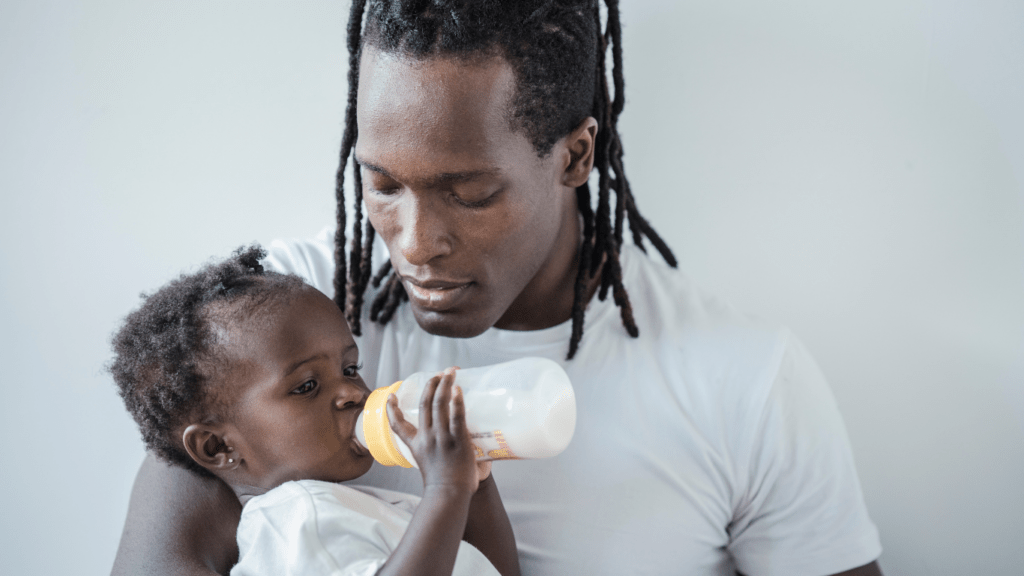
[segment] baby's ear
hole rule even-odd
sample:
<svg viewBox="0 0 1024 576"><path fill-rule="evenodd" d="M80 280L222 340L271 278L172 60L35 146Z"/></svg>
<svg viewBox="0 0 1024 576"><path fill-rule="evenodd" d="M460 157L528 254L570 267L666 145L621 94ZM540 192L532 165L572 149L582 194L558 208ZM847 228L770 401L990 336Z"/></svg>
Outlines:
<svg viewBox="0 0 1024 576"><path fill-rule="evenodd" d="M184 448L191 458L199 465L218 475L238 467L239 459L233 448L227 441L227 436L221 426L205 424L191 424L185 428L182 437Z"/></svg>

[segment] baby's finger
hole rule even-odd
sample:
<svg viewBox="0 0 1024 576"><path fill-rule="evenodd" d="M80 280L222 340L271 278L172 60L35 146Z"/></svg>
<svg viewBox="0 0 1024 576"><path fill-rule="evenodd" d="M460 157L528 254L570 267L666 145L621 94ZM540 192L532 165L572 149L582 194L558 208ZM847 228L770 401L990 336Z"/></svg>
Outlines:
<svg viewBox="0 0 1024 576"><path fill-rule="evenodd" d="M491 475L492 465L492 461L477 461L477 474L478 482L484 481L487 477Z"/></svg>
<svg viewBox="0 0 1024 576"><path fill-rule="evenodd" d="M440 383L434 398L433 406L435 423L437 423L439 430L447 431L449 426L449 403L451 399L452 387L455 378L454 371L447 370L442 374Z"/></svg>
<svg viewBox="0 0 1024 576"><path fill-rule="evenodd" d="M386 408L388 415L390 427L406 445L410 445L417 432L417 428L406 420L403 413L398 405L397 398L393 393L389 395L386 404Z"/></svg>
<svg viewBox="0 0 1024 576"><path fill-rule="evenodd" d="M460 386L454 386L452 391L451 410L449 421L449 430L451 435L455 438L466 438L468 441L468 431L466 423L464 398L462 390Z"/></svg>
<svg viewBox="0 0 1024 576"><path fill-rule="evenodd" d="M420 427L425 430L431 429L433 422L432 406L440 379L437 375L427 381L420 398Z"/></svg>

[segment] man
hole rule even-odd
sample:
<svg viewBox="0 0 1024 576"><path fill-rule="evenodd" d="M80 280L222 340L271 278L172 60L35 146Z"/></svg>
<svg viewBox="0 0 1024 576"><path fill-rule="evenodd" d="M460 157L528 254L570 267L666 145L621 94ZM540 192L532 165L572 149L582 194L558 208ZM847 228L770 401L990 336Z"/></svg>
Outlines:
<svg viewBox="0 0 1024 576"><path fill-rule="evenodd" d="M786 330L764 325L701 293L675 270L672 254L640 214L626 180L616 122L624 103L617 5L607 1L607 29L602 32L595 2L380 2L368 6L355 2L349 27L350 97L338 184L339 220L336 231L307 242L274 243L270 265L303 275L341 304L360 341L366 381L385 386L415 371L483 365L529 355L559 360L577 389L577 430L569 449L554 459L496 464L495 474L515 529L524 574L877 574L878 534L866 514L843 426L831 394L806 350ZM139 474L115 573L224 573L232 560L231 529L239 507L219 485L196 482L150 459ZM346 239L343 176L350 153L356 166L353 239ZM378 486L415 491L416 475L376 467L369 480ZM374 275L371 255L378 234L390 257ZM613 92L605 81L605 42L612 44ZM648 239L671 266L651 260L640 249ZM367 315L363 296L371 283L378 287ZM591 198L588 178L598 171L597 202ZM622 240L628 223L634 244ZM362 226L363 201L370 226Z"/></svg>

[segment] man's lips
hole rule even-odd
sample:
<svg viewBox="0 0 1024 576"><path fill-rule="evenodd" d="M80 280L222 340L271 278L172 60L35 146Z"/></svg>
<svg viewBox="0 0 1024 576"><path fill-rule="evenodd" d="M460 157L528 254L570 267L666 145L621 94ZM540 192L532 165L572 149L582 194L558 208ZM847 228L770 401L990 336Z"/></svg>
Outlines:
<svg viewBox="0 0 1024 576"><path fill-rule="evenodd" d="M413 302L421 308L434 311L441 311L449 309L456 305L468 292L473 282L469 281L457 281L438 279L419 279L409 276L401 276L402 281L408 295Z"/></svg>

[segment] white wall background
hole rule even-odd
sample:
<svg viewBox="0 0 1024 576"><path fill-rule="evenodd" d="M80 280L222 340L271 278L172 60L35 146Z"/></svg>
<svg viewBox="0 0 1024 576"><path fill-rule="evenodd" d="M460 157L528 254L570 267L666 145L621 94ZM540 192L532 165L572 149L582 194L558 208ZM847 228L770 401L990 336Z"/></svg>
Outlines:
<svg viewBox="0 0 1024 576"><path fill-rule="evenodd" d="M1018 1L892 0L884 1L736 0L723 2L626 0L624 9L628 106L622 120L629 173L641 207L670 242L689 274L747 310L789 324L806 342L829 375L848 425L870 512L881 530L887 575L1024 574L1024 135L1024 4ZM0 571L13 574L108 573L143 446L101 366L109 359L107 337L143 290L151 290L176 273L251 240L311 234L332 217L331 195L344 97L344 2L204 2L0 0L0 459Z"/></svg>

